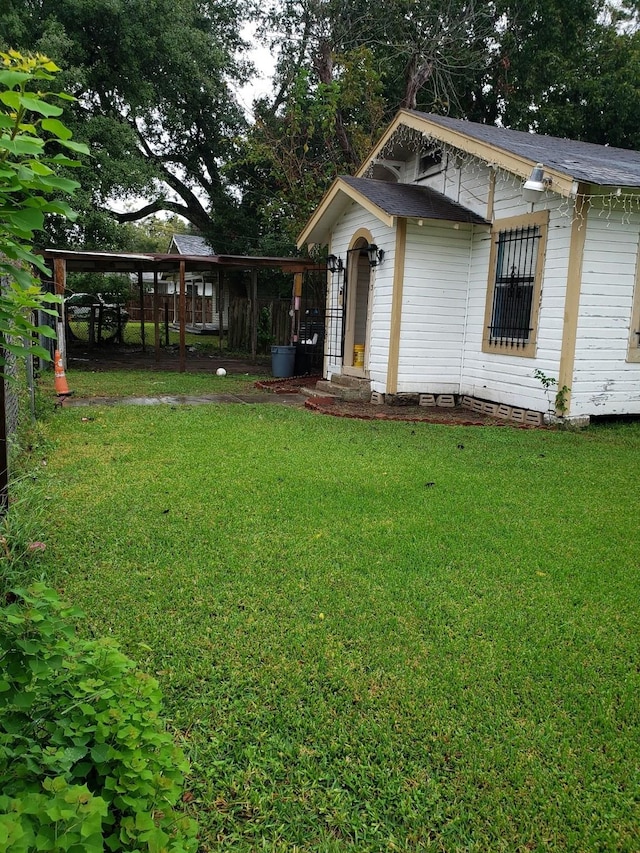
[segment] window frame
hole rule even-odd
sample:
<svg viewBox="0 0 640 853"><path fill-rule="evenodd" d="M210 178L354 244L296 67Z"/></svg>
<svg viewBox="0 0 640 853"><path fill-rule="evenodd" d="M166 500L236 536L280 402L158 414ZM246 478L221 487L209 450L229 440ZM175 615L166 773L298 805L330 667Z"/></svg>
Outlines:
<svg viewBox="0 0 640 853"><path fill-rule="evenodd" d="M444 171L446 167L446 156L444 152L438 149L427 149L418 152L416 161L415 180L419 181L426 178L438 175ZM432 161L427 165L423 167L423 161L428 159Z"/></svg>
<svg viewBox="0 0 640 853"><path fill-rule="evenodd" d="M549 211L545 210L497 220L493 223L491 231L491 246L489 260L489 267L482 342L482 351L486 353L505 354L528 358L535 357L537 342L539 315L548 231ZM531 298L530 321L529 325L531 330L527 341L515 339L492 340L490 329L492 325L497 274L498 250L500 234L528 228L539 228L539 234L537 250L535 257L535 270Z"/></svg>
<svg viewBox="0 0 640 853"><path fill-rule="evenodd" d="M632 307L627 354L626 362L631 363L640 363L640 241L639 239L636 258L635 280Z"/></svg>

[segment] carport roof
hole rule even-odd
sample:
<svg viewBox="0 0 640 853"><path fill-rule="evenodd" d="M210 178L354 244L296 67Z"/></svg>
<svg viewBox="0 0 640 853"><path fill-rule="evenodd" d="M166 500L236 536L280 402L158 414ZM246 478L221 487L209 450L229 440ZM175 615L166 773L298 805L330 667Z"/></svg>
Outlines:
<svg viewBox="0 0 640 853"><path fill-rule="evenodd" d="M94 272L117 273L144 272L169 272L178 270L183 262L187 271L203 271L219 268L248 270L265 269L277 269L287 273L297 273L318 265L311 259L257 256L213 255L209 256L172 254L139 253L91 252L49 248L39 252L45 261L64 260L68 272Z"/></svg>

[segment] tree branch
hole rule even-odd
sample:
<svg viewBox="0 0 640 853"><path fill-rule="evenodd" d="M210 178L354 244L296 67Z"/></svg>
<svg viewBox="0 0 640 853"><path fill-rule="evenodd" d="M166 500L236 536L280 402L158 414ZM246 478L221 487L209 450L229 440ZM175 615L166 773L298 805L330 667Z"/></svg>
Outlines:
<svg viewBox="0 0 640 853"><path fill-rule="evenodd" d="M189 218L188 213L188 208L184 205L166 200L158 199L135 211L129 211L122 213L106 209L104 211L114 218L118 223L134 222L160 211L164 210Z"/></svg>
<svg viewBox="0 0 640 853"><path fill-rule="evenodd" d="M133 126L138 137L142 155L155 162L167 185L183 199L184 205L182 214L198 228L205 231L211 226L210 216L198 198L189 187L172 172L167 167L160 156L157 156L137 127L134 121ZM162 209L170 210L173 208L167 207Z"/></svg>

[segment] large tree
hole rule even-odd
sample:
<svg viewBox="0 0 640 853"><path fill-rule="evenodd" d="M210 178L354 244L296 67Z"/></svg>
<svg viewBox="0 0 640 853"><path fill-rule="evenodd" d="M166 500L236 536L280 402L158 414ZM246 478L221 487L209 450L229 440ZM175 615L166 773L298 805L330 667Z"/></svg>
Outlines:
<svg viewBox="0 0 640 853"><path fill-rule="evenodd" d="M0 43L45 51L65 70L65 86L79 98L70 121L77 137L90 143L92 159L83 176L83 189L78 198L85 212L77 231L66 238L87 245L108 242L116 244L121 237L109 223L134 221L162 209L183 216L216 244L224 240L225 221L236 203L221 166L230 159L245 119L232 94L232 84L244 82L251 68L240 58L244 44L239 34L249 0L75 0L5 0L6 10L0 21ZM129 202L129 210L122 211L122 202Z"/></svg>
<svg viewBox="0 0 640 853"><path fill-rule="evenodd" d="M70 121L77 137L89 141L93 157L76 200L84 212L75 231L53 238L91 246L127 247L131 233L117 225L162 210L179 214L226 251L277 254L289 251L296 233L336 174L353 171L400 106L593 141L639 147L636 117L640 108L640 40L635 27L636 0L621 0L608 9L605 0L398 0L372 5L364 0L274 0L262 8L262 37L277 59L273 93L254 104L254 122L248 124L231 93L250 74L239 34L255 0L8 0L0 21L0 43L42 48L65 67L65 85L80 97Z"/></svg>
<svg viewBox="0 0 640 853"><path fill-rule="evenodd" d="M484 73L476 78L463 94L461 115L471 119L585 141L631 148L640 148L637 116L640 111L640 47L635 0L610 3L606 0L496 0L498 28L488 55Z"/></svg>
<svg viewBox="0 0 640 853"><path fill-rule="evenodd" d="M267 229L272 222L287 224L292 238L335 175L354 170L398 108L413 108L516 128L629 147L640 147L636 118L640 109L640 40L636 24L637 0L621 0L610 6L607 0L402 0L373 5L360 0L274 0L264 19L263 37L278 57L273 95L255 105L256 121L251 133L244 166L248 181L261 174L270 191L262 204Z"/></svg>
<svg viewBox="0 0 640 853"><path fill-rule="evenodd" d="M255 104L255 122L249 138L244 168L234 172L250 181L259 173L269 188L261 207L265 234L275 224L292 239L334 176L355 170L399 106L450 112L457 105L465 80L484 71L488 46L495 30L494 5L467 0L396 0L390 3L372 5L362 0L277 0L265 15L262 35L278 58L273 95Z"/></svg>

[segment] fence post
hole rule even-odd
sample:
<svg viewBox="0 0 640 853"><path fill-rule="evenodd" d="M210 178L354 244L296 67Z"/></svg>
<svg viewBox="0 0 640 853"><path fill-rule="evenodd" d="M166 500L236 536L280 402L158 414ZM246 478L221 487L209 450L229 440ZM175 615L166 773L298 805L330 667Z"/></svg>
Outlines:
<svg viewBox="0 0 640 853"><path fill-rule="evenodd" d="M146 353L145 323L145 317L144 294L143 273L140 269L138 272L138 283L139 289L140 309L141 315L140 315L142 351Z"/></svg>
<svg viewBox="0 0 640 853"><path fill-rule="evenodd" d="M252 359L255 361L257 353L257 341L258 319L257 288L258 269L251 269L251 349Z"/></svg>
<svg viewBox="0 0 640 853"><path fill-rule="evenodd" d="M224 271L218 268L217 275L217 295L218 309L219 331L219 349L222 350L223 342L223 318L224 310L223 306L224 280ZM227 338L229 335L229 329L227 332ZM212 317L212 323L213 321L213 315Z"/></svg>
<svg viewBox="0 0 640 853"><path fill-rule="evenodd" d="M35 387L34 364L34 359L32 355L28 354L25 359L26 375L27 388L29 399L29 403L30 419L33 425L36 421L35 410ZM31 340L25 336L22 340L24 346L26 350L31 347Z"/></svg>

